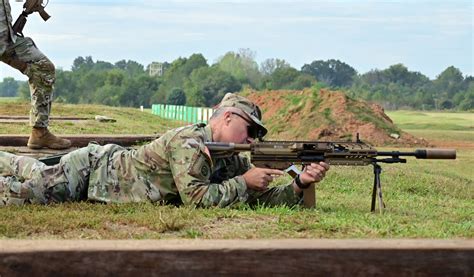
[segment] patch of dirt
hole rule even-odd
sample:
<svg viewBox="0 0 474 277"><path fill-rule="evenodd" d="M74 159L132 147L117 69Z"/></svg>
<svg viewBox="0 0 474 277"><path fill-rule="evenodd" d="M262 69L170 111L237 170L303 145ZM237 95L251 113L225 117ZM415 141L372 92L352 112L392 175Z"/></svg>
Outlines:
<svg viewBox="0 0 474 277"><path fill-rule="evenodd" d="M421 138L417 138L399 129L385 113L383 108L379 105L353 99L346 96L343 92L324 89L317 91L308 89L300 91L252 91L245 96L261 107L264 121L269 130L268 139L283 140L301 140L340 141L355 140L358 133L360 139L372 145L425 146L431 146L427 141Z"/></svg>

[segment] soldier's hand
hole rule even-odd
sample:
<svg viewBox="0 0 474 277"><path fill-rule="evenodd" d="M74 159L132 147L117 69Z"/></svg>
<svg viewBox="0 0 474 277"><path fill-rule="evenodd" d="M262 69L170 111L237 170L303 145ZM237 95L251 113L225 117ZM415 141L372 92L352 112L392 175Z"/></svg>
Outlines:
<svg viewBox="0 0 474 277"><path fill-rule="evenodd" d="M328 163L322 162L318 162L320 163L312 163L304 168L304 170L299 176L300 180L302 184L309 184L317 182L320 182L325 176L330 167Z"/></svg>
<svg viewBox="0 0 474 277"><path fill-rule="evenodd" d="M262 191L268 188L269 183L273 181L274 177L283 175L284 173L283 171L274 169L262 168L254 167L247 171L243 176L246 182L248 188L258 191Z"/></svg>

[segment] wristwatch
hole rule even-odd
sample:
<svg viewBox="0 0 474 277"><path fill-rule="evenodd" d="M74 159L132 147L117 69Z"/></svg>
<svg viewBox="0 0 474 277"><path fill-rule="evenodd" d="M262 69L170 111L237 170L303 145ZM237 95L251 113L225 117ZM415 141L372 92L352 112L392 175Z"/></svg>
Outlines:
<svg viewBox="0 0 474 277"><path fill-rule="evenodd" d="M296 185L301 189L307 189L311 184L312 183L307 184L303 184L300 179L300 175L298 174L294 179Z"/></svg>

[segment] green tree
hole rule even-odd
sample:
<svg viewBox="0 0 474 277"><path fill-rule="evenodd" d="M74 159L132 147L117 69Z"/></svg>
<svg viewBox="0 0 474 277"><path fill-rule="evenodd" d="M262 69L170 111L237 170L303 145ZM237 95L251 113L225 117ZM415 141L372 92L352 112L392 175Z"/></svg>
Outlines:
<svg viewBox="0 0 474 277"><path fill-rule="evenodd" d="M196 70L192 73L189 80L186 84L187 104L195 106L202 106L211 107L219 103L220 101L227 92L236 92L241 90L242 86L233 76L226 72L220 70L218 66L206 67L208 68L203 67Z"/></svg>
<svg viewBox="0 0 474 277"><path fill-rule="evenodd" d="M174 88L170 94L167 101L167 104L176 105L185 105L186 103L186 96L183 89L179 88Z"/></svg>
<svg viewBox="0 0 474 277"><path fill-rule="evenodd" d="M331 87L349 87L352 85L353 79L357 74L356 70L347 64L338 60L332 59L326 61L320 60L313 61L311 64L307 64L303 65L301 71L312 76L319 82L325 83Z"/></svg>
<svg viewBox="0 0 474 277"><path fill-rule="evenodd" d="M202 67L208 67L208 65L202 54L194 54L187 58L179 58L173 62L167 71L166 70L162 79L163 81L159 88L152 97L153 103L167 103L167 100L172 92L173 88L180 88L184 90L184 85L188 80L191 73L195 70Z"/></svg>
<svg viewBox="0 0 474 277"><path fill-rule="evenodd" d="M238 81L242 84L247 84L254 88L258 88L261 82L262 77L257 64L255 60L255 53L249 49L239 49L239 53L232 52L228 52L222 57L218 60L217 65L221 70L228 73L234 77Z"/></svg>
<svg viewBox="0 0 474 277"><path fill-rule="evenodd" d="M74 72L70 71L64 71L60 69L56 69L56 79L54 93L55 97L62 102L75 103L79 103L79 98L80 100L81 94L78 90L78 85L77 83L78 79Z"/></svg>
<svg viewBox="0 0 474 277"><path fill-rule="evenodd" d="M267 59L261 63L260 68L260 70L263 75L264 76L268 76L272 75L275 70L282 68L288 68L292 66L284 60L282 59L269 58L271 59Z"/></svg>
<svg viewBox="0 0 474 277"><path fill-rule="evenodd" d="M28 82L23 82L20 86L18 92L20 97L24 99L30 99L30 90Z"/></svg>
<svg viewBox="0 0 474 277"><path fill-rule="evenodd" d="M276 69L275 69L271 75L270 76L269 81L266 85L267 90L268 89L281 89L288 88L289 85L296 80L296 78L301 74L295 68L289 67L281 67Z"/></svg>
<svg viewBox="0 0 474 277"><path fill-rule="evenodd" d="M396 64L391 66L387 69L382 72L384 76L385 81L391 83L395 83L406 86L417 87L429 81L427 77L422 74L418 72L413 72L409 71L407 67L402 64Z"/></svg>
<svg viewBox="0 0 474 277"><path fill-rule="evenodd" d="M19 84L14 78L10 77L5 77L1 83L0 81L0 97L14 97L18 95Z"/></svg>
<svg viewBox="0 0 474 277"><path fill-rule="evenodd" d="M464 98L459 104L459 109L467 111L468 110L474 110L474 79L471 77L469 77L465 79L469 79L469 84L465 93L464 94Z"/></svg>
<svg viewBox="0 0 474 277"><path fill-rule="evenodd" d="M85 70L89 70L93 67L94 63L94 62L91 56L84 57L80 56L73 61L72 71L76 71L81 69Z"/></svg>
<svg viewBox="0 0 474 277"><path fill-rule="evenodd" d="M315 78L313 76L306 74L304 74L300 72L300 74L286 87L289 89L297 90L301 90L305 88L309 88L314 86L317 82Z"/></svg>
<svg viewBox="0 0 474 277"><path fill-rule="evenodd" d="M461 71L453 66L451 66L446 69L439 75L437 77L434 81L435 86L437 91L442 92L444 97L447 100L453 97L454 94L462 90L463 86L464 78Z"/></svg>
<svg viewBox="0 0 474 277"><path fill-rule="evenodd" d="M120 61L115 63L115 67L125 71L130 76L137 76L143 74L145 74L144 67L144 66L135 61L130 60L126 61L127 60L122 60Z"/></svg>

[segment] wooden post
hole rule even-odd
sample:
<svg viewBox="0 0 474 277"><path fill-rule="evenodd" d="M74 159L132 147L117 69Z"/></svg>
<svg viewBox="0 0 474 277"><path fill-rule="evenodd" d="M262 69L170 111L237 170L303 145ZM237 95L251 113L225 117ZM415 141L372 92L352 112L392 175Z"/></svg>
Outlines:
<svg viewBox="0 0 474 277"><path fill-rule="evenodd" d="M316 199L315 184L311 184L307 189L303 190L303 206L310 209L316 207Z"/></svg>

